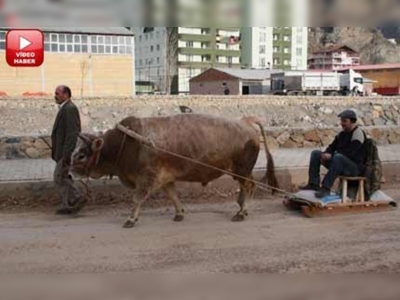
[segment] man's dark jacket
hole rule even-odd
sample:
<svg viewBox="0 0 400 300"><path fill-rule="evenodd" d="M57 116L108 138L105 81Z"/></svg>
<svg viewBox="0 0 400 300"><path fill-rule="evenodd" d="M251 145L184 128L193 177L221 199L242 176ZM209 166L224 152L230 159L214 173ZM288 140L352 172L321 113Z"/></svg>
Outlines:
<svg viewBox="0 0 400 300"><path fill-rule="evenodd" d="M52 137L52 159L57 162L64 158L69 160L76 146L78 135L81 131L81 125L79 113L78 108L71 101L67 101L62 107L59 111L54 124L51 139Z"/></svg>

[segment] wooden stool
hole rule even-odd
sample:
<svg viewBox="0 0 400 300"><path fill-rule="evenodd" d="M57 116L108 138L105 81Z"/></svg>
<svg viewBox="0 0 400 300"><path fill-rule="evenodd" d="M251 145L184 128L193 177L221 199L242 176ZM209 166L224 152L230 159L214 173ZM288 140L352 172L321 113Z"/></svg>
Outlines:
<svg viewBox="0 0 400 300"><path fill-rule="evenodd" d="M339 178L343 184L342 191L342 203L346 204L348 201L347 192L348 194L348 182L351 181L358 181L359 183L357 194L355 202L357 202L364 203L365 201L364 190L365 192L365 184L366 178L362 177L339 177Z"/></svg>

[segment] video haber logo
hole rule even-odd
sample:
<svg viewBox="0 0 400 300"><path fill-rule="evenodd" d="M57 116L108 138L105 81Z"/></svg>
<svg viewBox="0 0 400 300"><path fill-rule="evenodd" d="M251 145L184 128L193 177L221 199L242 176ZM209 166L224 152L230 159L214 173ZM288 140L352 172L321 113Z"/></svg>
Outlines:
<svg viewBox="0 0 400 300"><path fill-rule="evenodd" d="M28 29L14 29L7 32L6 39L6 60L9 65L13 67L36 67L41 66L44 60L44 38L43 34L40 30Z"/></svg>

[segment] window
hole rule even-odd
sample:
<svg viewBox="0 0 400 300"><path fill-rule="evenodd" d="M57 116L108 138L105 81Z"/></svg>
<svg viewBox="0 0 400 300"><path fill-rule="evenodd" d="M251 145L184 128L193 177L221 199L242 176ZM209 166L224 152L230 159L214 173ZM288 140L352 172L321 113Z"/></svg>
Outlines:
<svg viewBox="0 0 400 300"><path fill-rule="evenodd" d="M284 48L284 53L287 53L285 54L289 53L289 48L287 47Z"/></svg>
<svg viewBox="0 0 400 300"><path fill-rule="evenodd" d="M274 65L280 65L280 61L279 58L275 58L274 61Z"/></svg>
<svg viewBox="0 0 400 300"><path fill-rule="evenodd" d="M278 34L274 34L273 37L274 41L278 41L279 39L279 35Z"/></svg>
<svg viewBox="0 0 400 300"><path fill-rule="evenodd" d="M265 66L266 68L266 59L265 58L261 58L260 61L260 67L264 68Z"/></svg>
<svg viewBox="0 0 400 300"><path fill-rule="evenodd" d="M289 35L285 35L284 37L284 41L290 41L290 36Z"/></svg>
<svg viewBox="0 0 400 300"><path fill-rule="evenodd" d="M297 35L297 43L301 44L303 41L303 36L301 35Z"/></svg>
<svg viewBox="0 0 400 300"><path fill-rule="evenodd" d="M132 54L132 45L133 38L129 37L106 36L98 35L87 36L89 35L72 34L45 33L45 51L52 52L86 53L105 54ZM3 47L1 36L2 31L0 31L0 48Z"/></svg>
<svg viewBox="0 0 400 300"><path fill-rule="evenodd" d="M211 60L211 56L209 55L203 55L202 58L202 62L207 62Z"/></svg>
<svg viewBox="0 0 400 300"><path fill-rule="evenodd" d="M160 59L161 58L157 57L157 64L160 64Z"/></svg>
<svg viewBox="0 0 400 300"><path fill-rule="evenodd" d="M265 32L261 32L260 35L260 42L262 43L266 42L266 33Z"/></svg>
<svg viewBox="0 0 400 300"><path fill-rule="evenodd" d="M279 51L279 47L277 46L276 45L273 49L274 54L275 53L278 53Z"/></svg>
<svg viewBox="0 0 400 300"><path fill-rule="evenodd" d="M290 65L290 61L286 59L284 61L284 65L286 66Z"/></svg>
<svg viewBox="0 0 400 300"><path fill-rule="evenodd" d="M156 47L157 51L160 51L160 47L161 49L160 45L157 45Z"/></svg>
<svg viewBox="0 0 400 300"><path fill-rule="evenodd" d="M297 48L296 51L297 56L302 56L303 54L303 49L301 48Z"/></svg>
<svg viewBox="0 0 400 300"><path fill-rule="evenodd" d="M259 54L265 54L266 52L266 46L265 45L261 45L259 48Z"/></svg>
<svg viewBox="0 0 400 300"><path fill-rule="evenodd" d="M186 47L191 48L193 48L194 44L193 45L193 41L190 41L186 42Z"/></svg>
<svg viewBox="0 0 400 300"><path fill-rule="evenodd" d="M0 31L0 49L3 50L5 49L5 36L6 32L4 31Z"/></svg>
<svg viewBox="0 0 400 300"><path fill-rule="evenodd" d="M154 50L154 46L151 46L150 48L150 52L153 52Z"/></svg>

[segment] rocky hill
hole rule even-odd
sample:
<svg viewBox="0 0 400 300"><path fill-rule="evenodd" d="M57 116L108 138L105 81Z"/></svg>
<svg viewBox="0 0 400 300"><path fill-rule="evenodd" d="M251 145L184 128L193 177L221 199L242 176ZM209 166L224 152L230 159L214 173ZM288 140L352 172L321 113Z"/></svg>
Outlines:
<svg viewBox="0 0 400 300"><path fill-rule="evenodd" d="M311 53L314 51L322 49L327 46L333 44L338 44L347 45L360 53L362 63L365 64L392 63L400 62L400 47L387 40L379 29L372 27L311 27L309 48Z"/></svg>

